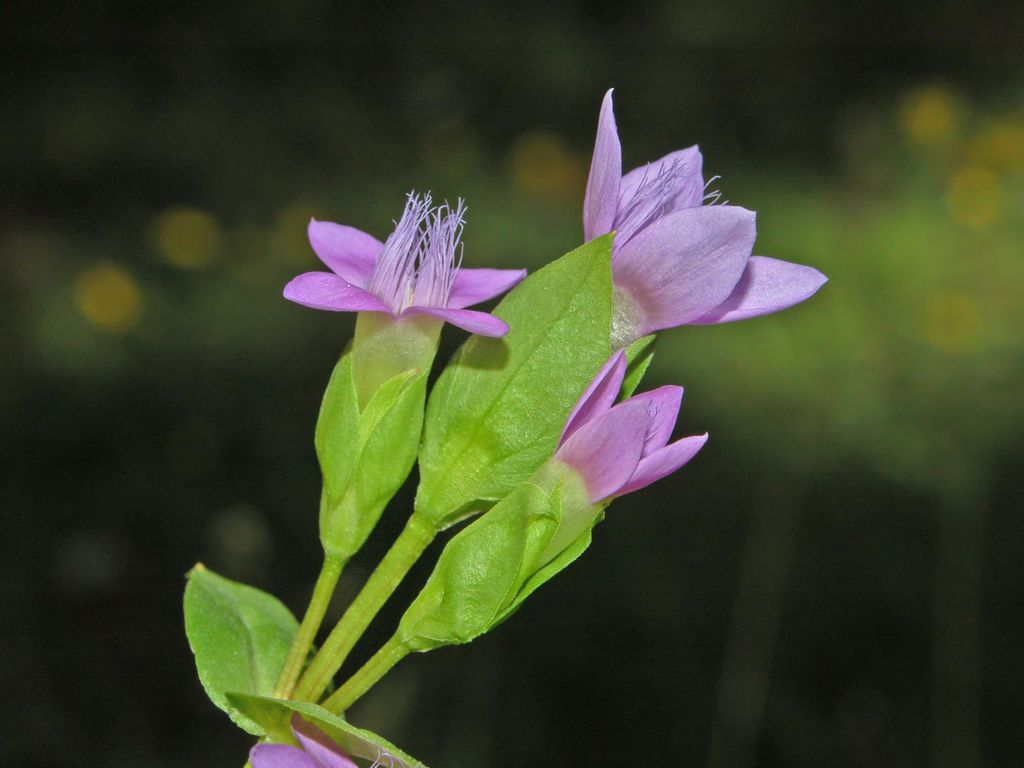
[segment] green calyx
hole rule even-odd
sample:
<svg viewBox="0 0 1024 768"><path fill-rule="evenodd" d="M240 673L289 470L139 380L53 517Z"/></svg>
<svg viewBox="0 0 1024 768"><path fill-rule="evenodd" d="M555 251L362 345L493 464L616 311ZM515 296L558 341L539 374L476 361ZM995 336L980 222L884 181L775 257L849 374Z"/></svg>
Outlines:
<svg viewBox="0 0 1024 768"><path fill-rule="evenodd" d="M359 359L355 347L341 358L334 371L325 393L317 426L315 443L324 481L320 512L320 536L327 557L345 561L359 549L376 524L385 506L405 480L415 462L422 426L428 368L414 368L401 371L380 384L361 408L357 392L356 369Z"/></svg>

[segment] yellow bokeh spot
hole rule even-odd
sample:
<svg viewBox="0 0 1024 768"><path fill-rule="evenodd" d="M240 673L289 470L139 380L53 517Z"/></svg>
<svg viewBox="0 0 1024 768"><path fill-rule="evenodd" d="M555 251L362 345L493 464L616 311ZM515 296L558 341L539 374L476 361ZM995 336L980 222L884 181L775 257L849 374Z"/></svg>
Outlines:
<svg viewBox="0 0 1024 768"><path fill-rule="evenodd" d="M969 154L973 162L1000 172L1024 171L1024 121L1001 121L993 124L973 139L969 149Z"/></svg>
<svg viewBox="0 0 1024 768"><path fill-rule="evenodd" d="M142 293L135 279L122 268L109 264L91 267L78 276L75 285L75 300L78 311L94 325L107 332L122 333L134 327L139 322L143 302Z"/></svg>
<svg viewBox="0 0 1024 768"><path fill-rule="evenodd" d="M926 307L922 323L922 332L926 340L935 347L947 352L957 352L965 349L977 333L979 324L979 313L975 302L968 296L959 292L951 291L931 299Z"/></svg>
<svg viewBox="0 0 1024 768"><path fill-rule="evenodd" d="M157 248L163 258L172 265L185 269L202 269L207 267L218 258L222 250L223 236L220 226L212 216L201 210L190 208L172 208L161 213L157 218L154 225Z"/></svg>
<svg viewBox="0 0 1024 768"><path fill-rule="evenodd" d="M307 227L318 207L311 202L304 200L296 200L278 211L271 237L271 248L274 258L286 264L298 267L311 265L316 260L307 238Z"/></svg>
<svg viewBox="0 0 1024 768"><path fill-rule="evenodd" d="M579 157L570 151L558 137L547 133L533 132L524 135L518 139L512 148L509 159L514 183L528 193L540 197L557 200L574 200L580 195L584 182L584 166Z"/></svg>
<svg viewBox="0 0 1024 768"><path fill-rule="evenodd" d="M969 166L959 170L951 176L948 184L946 198L948 206L953 217L957 222L977 229L987 228L1000 220L1003 212L1004 194L1002 185L998 177L989 169L977 166Z"/></svg>
<svg viewBox="0 0 1024 768"><path fill-rule="evenodd" d="M916 144L933 147L945 144L956 138L959 132L960 118L960 107L954 94L948 89L937 86L933 86L912 91L905 97L900 110L899 120L901 129L906 137Z"/></svg>

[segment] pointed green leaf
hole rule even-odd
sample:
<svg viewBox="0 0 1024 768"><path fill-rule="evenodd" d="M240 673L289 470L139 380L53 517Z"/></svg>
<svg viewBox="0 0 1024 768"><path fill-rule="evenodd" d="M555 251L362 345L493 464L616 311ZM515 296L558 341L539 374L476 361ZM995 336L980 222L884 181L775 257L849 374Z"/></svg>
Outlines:
<svg viewBox="0 0 1024 768"><path fill-rule="evenodd" d="M350 351L346 350L333 370L322 401L315 432L315 443L324 483L324 496L333 502L340 499L346 488L357 454L357 442L359 411L352 375Z"/></svg>
<svg viewBox="0 0 1024 768"><path fill-rule="evenodd" d="M398 636L404 644L415 650L423 651L446 645L467 643L487 631L533 571L534 564L558 525L557 514L552 511L550 497L536 485L528 482L521 484L508 496L454 537L446 546L425 586L400 621Z"/></svg>
<svg viewBox="0 0 1024 768"><path fill-rule="evenodd" d="M361 413L357 408L349 354L339 364L328 388L334 421L332 426L323 428L323 445L328 446L335 463L333 482L325 468L320 517L320 539L327 554L343 561L355 554L375 527L384 508L408 476L415 461L422 429L427 372L415 369L398 374L380 386ZM318 424L318 447L321 429Z"/></svg>
<svg viewBox="0 0 1024 768"><path fill-rule="evenodd" d="M568 413L594 375L610 356L611 296L611 236L589 242L530 276L503 299L494 313L508 323L511 330L502 340L471 336L440 377L429 399L420 459L421 481L417 496L417 512L440 530L493 504L526 478L553 453Z"/></svg>
<svg viewBox="0 0 1024 768"><path fill-rule="evenodd" d="M251 734L263 735L265 731L260 724L231 705L226 696L227 690L259 695L270 695L282 667L298 625L290 611L276 598L255 588L226 579L198 564L188 575L184 604L186 634L195 659L199 678L211 701L228 714L235 723Z"/></svg>
<svg viewBox="0 0 1024 768"><path fill-rule="evenodd" d="M658 337L655 333L637 340L625 349L628 363L626 375L624 379L620 395L620 399L626 399L634 393L652 362Z"/></svg>

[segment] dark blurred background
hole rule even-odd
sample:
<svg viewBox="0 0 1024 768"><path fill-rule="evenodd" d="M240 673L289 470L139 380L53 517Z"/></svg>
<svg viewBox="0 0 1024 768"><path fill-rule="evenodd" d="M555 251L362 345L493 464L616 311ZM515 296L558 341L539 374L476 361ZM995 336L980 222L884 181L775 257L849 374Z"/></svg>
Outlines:
<svg viewBox="0 0 1024 768"><path fill-rule="evenodd" d="M0 29L3 111L0 120L0 394L2 557L0 684L5 696L0 762L6 766L239 766L250 742L203 696L182 631L183 574L195 561L272 591L301 612L320 563L315 529L319 484L311 437L321 391L352 326L350 317L307 311L280 298L284 281L317 265L304 237L311 214L386 235L410 188L468 198L467 264L538 267L579 243L581 202L600 98L613 85L627 168L698 141L726 199L759 211L759 252L816 266L832 278L816 298L781 315L730 326L681 328L664 336L648 383L682 382L688 390L680 430L712 432L710 445L680 474L615 504L588 554L488 638L407 660L349 714L436 768L539 765L820 766L1018 766L1024 742L1024 607L1022 258L1024 235L1024 5L963 0L931 3L753 2L435 2L399 9L363 2L252 2L145 4L106 0L85 4L6 2ZM411 486L396 499L369 545L346 572L334 617L400 528L411 505ZM365 658L395 625L400 598L357 649ZM420 568L399 596L408 600L426 573ZM463 336L446 330L445 357Z"/></svg>

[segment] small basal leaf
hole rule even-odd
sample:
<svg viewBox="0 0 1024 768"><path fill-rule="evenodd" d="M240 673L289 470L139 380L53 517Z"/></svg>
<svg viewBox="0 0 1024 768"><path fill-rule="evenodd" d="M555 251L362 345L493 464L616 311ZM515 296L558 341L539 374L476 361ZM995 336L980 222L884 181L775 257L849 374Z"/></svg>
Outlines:
<svg viewBox="0 0 1024 768"><path fill-rule="evenodd" d="M472 336L441 375L429 399L420 458L421 481L417 497L417 513L429 520L439 530L486 508L532 474L542 462L552 455L567 415L596 372L609 359L612 291L610 266L611 235L591 241L533 274L509 293L493 312L508 323L511 331L502 339Z"/></svg>
<svg viewBox="0 0 1024 768"><path fill-rule="evenodd" d="M263 735L266 731L260 724L232 706L227 697L227 691L269 696L272 691L298 625L290 611L276 598L255 588L226 579L198 564L189 572L184 601L185 626L187 638L195 658L199 679L212 702L227 713L236 724L251 734Z"/></svg>

